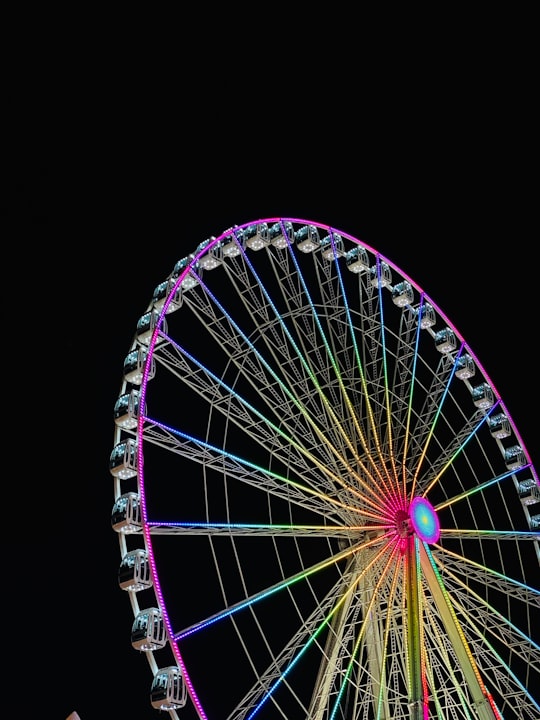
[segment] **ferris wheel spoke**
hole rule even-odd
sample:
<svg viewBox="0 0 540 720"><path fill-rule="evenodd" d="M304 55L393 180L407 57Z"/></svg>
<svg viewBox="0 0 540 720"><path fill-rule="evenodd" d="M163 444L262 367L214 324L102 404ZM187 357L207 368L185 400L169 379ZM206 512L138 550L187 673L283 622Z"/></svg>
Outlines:
<svg viewBox="0 0 540 720"><path fill-rule="evenodd" d="M326 537L338 540L349 540L351 536L364 533L383 532L387 529L387 525L375 525L371 523L366 525L340 525L336 526L328 525L269 525L249 523L212 523L181 521L176 522L168 521L148 521L148 528L151 535L198 535L210 538L214 536L241 537L256 537L289 538L300 539L306 537L322 538Z"/></svg>
<svg viewBox="0 0 540 720"><path fill-rule="evenodd" d="M459 614L463 631L472 654L477 661L480 673L490 689L497 689L505 704L501 709L502 712L512 707L518 697L527 697L527 702L523 709L524 717L533 720L538 708L538 703L527 688L535 687L538 681L533 675L538 672L538 654L536 644L503 616L493 621L494 608L483 601L479 605L475 605L470 589L463 583L464 591L456 589L451 577L452 585L449 592L455 612ZM437 671L439 676L457 664L455 657L450 657L447 650L443 656L443 666ZM432 606L430 612L431 638L439 637L442 641L443 636L437 627L434 619L438 613ZM526 670L526 682L520 679L513 668L516 664L516 658ZM486 631L497 640L498 650L487 640ZM463 695L460 700L465 708L468 703ZM461 680L457 677L456 682L461 685ZM500 652L504 648L505 658Z"/></svg>

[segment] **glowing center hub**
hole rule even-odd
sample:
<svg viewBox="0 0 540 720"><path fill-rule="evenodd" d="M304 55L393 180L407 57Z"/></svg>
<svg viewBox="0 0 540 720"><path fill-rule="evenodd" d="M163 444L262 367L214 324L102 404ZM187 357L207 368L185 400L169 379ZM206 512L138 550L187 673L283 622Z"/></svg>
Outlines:
<svg viewBox="0 0 540 720"><path fill-rule="evenodd" d="M419 538L428 543L434 543L439 539L440 533L440 527L438 517L432 505L423 497L416 497L412 502L409 509L409 516L414 530Z"/></svg>

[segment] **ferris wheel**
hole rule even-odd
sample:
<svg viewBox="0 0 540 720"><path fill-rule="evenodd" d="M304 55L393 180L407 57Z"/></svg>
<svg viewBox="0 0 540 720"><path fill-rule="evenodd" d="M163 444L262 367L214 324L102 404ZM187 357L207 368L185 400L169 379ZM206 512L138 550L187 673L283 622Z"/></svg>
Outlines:
<svg viewBox="0 0 540 720"><path fill-rule="evenodd" d="M114 441L109 466L115 482L112 524L120 543L119 584L129 595L133 612L132 644L150 663L149 703L179 720L424 720L428 718L538 720L540 714L540 488L537 473L512 417L473 349L434 301L392 261L347 233L317 222L291 218L268 218L236 226L199 244L190 256L182 257L156 289L138 323L124 363L120 394L114 408Z"/></svg>

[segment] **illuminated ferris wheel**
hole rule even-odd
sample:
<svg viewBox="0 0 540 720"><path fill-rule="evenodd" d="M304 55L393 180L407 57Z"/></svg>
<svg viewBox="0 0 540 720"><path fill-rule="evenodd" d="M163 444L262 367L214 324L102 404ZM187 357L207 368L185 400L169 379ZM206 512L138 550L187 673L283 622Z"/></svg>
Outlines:
<svg viewBox="0 0 540 720"><path fill-rule="evenodd" d="M446 315L415 282L380 253L344 232L316 222L290 218L269 218L236 226L199 244L191 255L181 258L156 290L137 326L124 366L120 393L114 409L114 445L109 462L115 485L112 523L120 542L119 586L129 594L134 615L131 643L147 657L152 671L148 691L151 706L185 720L424 720L428 718L534 720L540 718L540 488L536 470L505 404L472 349Z"/></svg>

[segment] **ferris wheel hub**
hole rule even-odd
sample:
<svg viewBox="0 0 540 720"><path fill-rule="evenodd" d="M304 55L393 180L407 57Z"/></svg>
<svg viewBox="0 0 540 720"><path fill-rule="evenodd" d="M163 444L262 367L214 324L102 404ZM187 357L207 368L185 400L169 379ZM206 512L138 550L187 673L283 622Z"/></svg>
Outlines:
<svg viewBox="0 0 540 720"><path fill-rule="evenodd" d="M409 517L415 533L422 540L428 543L433 543L438 541L440 534L440 526L438 517L436 512L432 505L424 497L418 496L412 500L409 510Z"/></svg>

